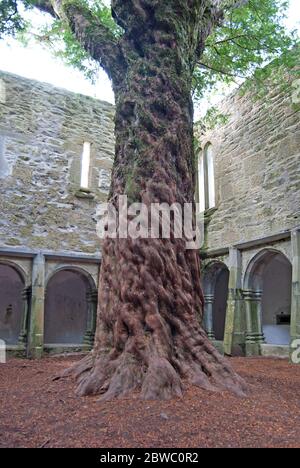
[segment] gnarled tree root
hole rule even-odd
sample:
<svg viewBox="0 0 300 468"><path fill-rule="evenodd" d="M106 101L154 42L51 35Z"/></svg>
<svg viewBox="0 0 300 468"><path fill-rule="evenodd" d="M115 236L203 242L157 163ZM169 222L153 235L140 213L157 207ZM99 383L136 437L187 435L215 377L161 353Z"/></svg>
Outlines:
<svg viewBox="0 0 300 468"><path fill-rule="evenodd" d="M94 351L86 357L64 372L64 376L74 376L77 382L77 389L76 393L80 396L101 394L101 400L110 400L125 397L132 393L142 399L147 400L164 400L182 397L185 385L190 384L200 387L208 391L216 392L229 391L239 396L245 396L247 389L247 385L242 378L237 375L226 360L219 353L201 332L202 347L198 344L188 358L187 355L179 357L179 353L169 360L165 357L152 354L145 361L139 360L132 354L125 352L116 357L114 349L112 353L98 353Z"/></svg>

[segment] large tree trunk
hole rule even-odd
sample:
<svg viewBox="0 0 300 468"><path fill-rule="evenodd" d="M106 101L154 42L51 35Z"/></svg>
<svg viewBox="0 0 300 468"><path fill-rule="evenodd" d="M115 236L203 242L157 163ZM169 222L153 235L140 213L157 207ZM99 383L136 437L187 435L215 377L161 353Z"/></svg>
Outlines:
<svg viewBox="0 0 300 468"><path fill-rule="evenodd" d="M78 394L104 394L104 398L119 397L137 389L144 399L159 399L182 395L184 380L209 390L228 389L240 394L246 389L244 384L210 342L201 326L203 306L203 297L200 284L200 266L198 250L186 250L186 239L175 239L173 231L170 239L108 239L104 240L99 290L99 307L94 351L72 370L78 378ZM203 11L187 6L178 13L173 4L189 5L187 1L158 2L130 1L113 1L116 18L127 29L121 45L127 72L114 83L116 98L116 150L110 199L117 209L119 195L127 194L129 202L142 202L148 206L152 203L183 204L194 200L195 170L193 143L193 109L191 95L194 57L200 53L202 37L205 33ZM202 30L196 25L202 21ZM150 9L149 3L157 5Z"/></svg>

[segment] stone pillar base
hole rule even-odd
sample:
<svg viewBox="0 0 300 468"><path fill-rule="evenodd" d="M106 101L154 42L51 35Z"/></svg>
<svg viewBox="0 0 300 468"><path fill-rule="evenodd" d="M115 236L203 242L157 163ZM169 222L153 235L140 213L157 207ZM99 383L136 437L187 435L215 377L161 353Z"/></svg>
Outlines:
<svg viewBox="0 0 300 468"><path fill-rule="evenodd" d="M246 357L250 357L261 356L261 345L260 343L250 342L246 342Z"/></svg>
<svg viewBox="0 0 300 468"><path fill-rule="evenodd" d="M89 331L90 332L86 332L86 333L83 340L83 344L86 345L87 345L91 348L93 347L94 343L94 333Z"/></svg>
<svg viewBox="0 0 300 468"><path fill-rule="evenodd" d="M31 349L29 357L31 358L29 359L41 359L43 356L43 347L36 347Z"/></svg>
<svg viewBox="0 0 300 468"><path fill-rule="evenodd" d="M22 332L19 337L18 343L21 347L25 347L27 343L27 333L23 332Z"/></svg>
<svg viewBox="0 0 300 468"><path fill-rule="evenodd" d="M207 334L208 338L212 341L215 341L215 336L213 331L208 331Z"/></svg>

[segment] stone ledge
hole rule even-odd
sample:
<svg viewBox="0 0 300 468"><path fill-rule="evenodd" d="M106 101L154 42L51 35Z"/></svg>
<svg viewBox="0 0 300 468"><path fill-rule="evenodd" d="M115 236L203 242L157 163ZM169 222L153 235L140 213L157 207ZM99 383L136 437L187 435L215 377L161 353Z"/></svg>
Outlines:
<svg viewBox="0 0 300 468"><path fill-rule="evenodd" d="M290 350L289 346L285 345L280 345L262 344L261 347L261 355L264 357L274 357L284 359L288 359L289 357Z"/></svg>
<svg viewBox="0 0 300 468"><path fill-rule="evenodd" d="M101 252L93 254L88 254L83 252L67 251L57 251L30 249L2 247L0 245L0 256L5 257L13 257L17 258L22 257L29 258L33 258L38 255L44 255L46 259L58 260L70 260L79 262L96 263L100 263L102 257Z"/></svg>
<svg viewBox="0 0 300 468"><path fill-rule="evenodd" d="M24 346L18 345L7 345L6 350L7 355L8 357L25 358L26 356L26 350Z"/></svg>
<svg viewBox="0 0 300 468"><path fill-rule="evenodd" d="M44 347L44 351L45 355L63 354L76 353L86 353L90 351L91 350L91 346L83 344L45 344Z"/></svg>
<svg viewBox="0 0 300 468"><path fill-rule="evenodd" d="M93 200L95 199L95 196L90 190L86 189L80 189L76 192L75 193L75 197L82 199L86 199Z"/></svg>

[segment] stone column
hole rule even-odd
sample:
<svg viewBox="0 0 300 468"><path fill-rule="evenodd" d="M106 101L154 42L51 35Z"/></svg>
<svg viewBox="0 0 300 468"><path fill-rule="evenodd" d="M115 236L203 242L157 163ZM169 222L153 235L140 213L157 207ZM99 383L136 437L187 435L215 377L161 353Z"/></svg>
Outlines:
<svg viewBox="0 0 300 468"><path fill-rule="evenodd" d="M30 286L23 289L22 293L23 309L22 318L21 331L19 337L19 345L23 347L25 347L27 343L28 335L28 330L29 322L28 324L29 310L29 303L31 295L31 288Z"/></svg>
<svg viewBox="0 0 300 468"><path fill-rule="evenodd" d="M264 337L262 327L262 311L261 307L262 291L243 290L243 294L246 305L246 356L257 356L261 354L261 346L264 342Z"/></svg>
<svg viewBox="0 0 300 468"><path fill-rule="evenodd" d="M91 290L87 292L88 311L87 328L84 338L84 344L85 344L92 348L93 347L96 327L97 309L98 291L96 290Z"/></svg>
<svg viewBox="0 0 300 468"><path fill-rule="evenodd" d="M204 327L210 340L215 340L215 337L213 329L213 311L214 295L208 294L204 296L205 303L204 306L204 319L203 324L204 322Z"/></svg>
<svg viewBox="0 0 300 468"><path fill-rule="evenodd" d="M291 327L290 331L291 337L291 356L295 352L295 348L293 345L295 341L300 339L300 229L297 229L291 232L292 254L292 287L291 310Z"/></svg>
<svg viewBox="0 0 300 468"><path fill-rule="evenodd" d="M38 359L42 357L43 352L44 330L44 312L45 290L45 257L41 254L37 254L33 261L32 280L32 295L31 306L30 329L28 344L28 353L29 357Z"/></svg>
<svg viewBox="0 0 300 468"><path fill-rule="evenodd" d="M260 345L265 343L265 339L263 330L262 315L262 296L263 292L261 291L256 291L254 295L254 299L256 306L256 311L255 320L254 324L257 331L257 341Z"/></svg>
<svg viewBox="0 0 300 468"><path fill-rule="evenodd" d="M242 305L241 282L242 284L242 269L241 254L239 250L231 247L229 255L229 274L228 295L226 317L224 339L224 353L228 355L232 355L233 348L236 344L244 349L245 341L245 336L244 331L245 327L244 318L244 313Z"/></svg>

